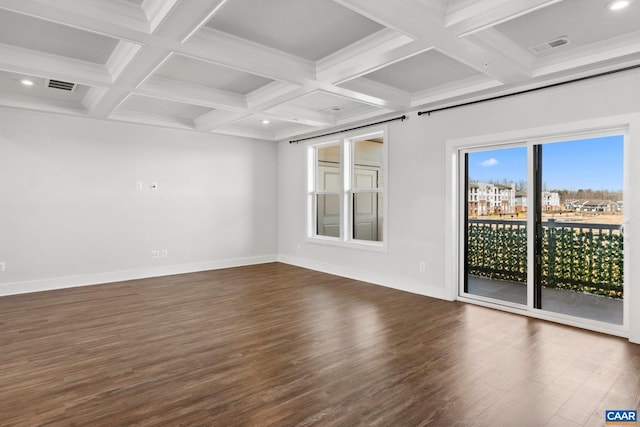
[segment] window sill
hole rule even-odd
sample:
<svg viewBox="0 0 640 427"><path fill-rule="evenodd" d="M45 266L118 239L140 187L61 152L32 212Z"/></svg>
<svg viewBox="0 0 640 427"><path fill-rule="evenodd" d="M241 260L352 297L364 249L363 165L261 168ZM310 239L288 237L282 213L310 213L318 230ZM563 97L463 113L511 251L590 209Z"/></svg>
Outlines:
<svg viewBox="0 0 640 427"><path fill-rule="evenodd" d="M387 252L387 246L386 242L374 242L354 240L352 241L344 241L337 238L329 237L316 236L312 237L307 237L305 242L316 244L346 248L368 251L375 252Z"/></svg>

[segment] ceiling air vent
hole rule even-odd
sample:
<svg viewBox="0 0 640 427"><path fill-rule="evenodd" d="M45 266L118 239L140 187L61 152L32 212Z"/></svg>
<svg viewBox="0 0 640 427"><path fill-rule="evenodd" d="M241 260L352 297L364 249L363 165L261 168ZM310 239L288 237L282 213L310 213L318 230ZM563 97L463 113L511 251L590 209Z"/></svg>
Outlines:
<svg viewBox="0 0 640 427"><path fill-rule="evenodd" d="M553 49L569 44L568 36L562 36L555 39L528 48L535 53L541 53Z"/></svg>
<svg viewBox="0 0 640 427"><path fill-rule="evenodd" d="M72 91L74 90L76 85L74 83L57 80L51 79L49 80L48 81L48 87L53 89L57 89L67 91Z"/></svg>

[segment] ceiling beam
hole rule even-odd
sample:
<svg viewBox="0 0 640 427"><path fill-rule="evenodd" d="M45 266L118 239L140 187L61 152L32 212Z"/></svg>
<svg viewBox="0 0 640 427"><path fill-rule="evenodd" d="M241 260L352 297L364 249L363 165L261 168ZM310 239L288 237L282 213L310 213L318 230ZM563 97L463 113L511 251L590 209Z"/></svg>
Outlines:
<svg viewBox="0 0 640 427"><path fill-rule="evenodd" d="M482 31L466 36L466 40L470 41L486 51L502 57L508 57L511 63L519 69L522 74L529 77L537 59L533 53L517 44L497 30L493 28L489 28Z"/></svg>
<svg viewBox="0 0 640 427"><path fill-rule="evenodd" d="M138 88L134 90L134 93L172 101L218 109L224 109L230 111L243 111L247 109L247 102L245 96L230 92L206 87L157 76L152 76L143 82Z"/></svg>
<svg viewBox="0 0 640 427"><path fill-rule="evenodd" d="M139 14L132 14L130 5L125 2L107 2L96 0L89 1L79 0L58 0L54 1L42 0L25 1L21 0L0 0L0 7L8 10L95 33L132 41L143 42L150 33L150 28L144 12L140 9ZM109 11L103 8L108 5Z"/></svg>
<svg viewBox="0 0 640 427"><path fill-rule="evenodd" d="M444 19L444 26L456 34L462 36L480 31L526 14L538 9L557 3L562 0L481 0L471 2L449 1Z"/></svg>
<svg viewBox="0 0 640 427"><path fill-rule="evenodd" d="M565 72L572 69L583 67L593 64L604 63L613 59L636 55L640 53L640 30L632 33L621 36L589 45L573 49L570 53L560 53L552 54L538 60L532 72L534 78L561 72Z"/></svg>
<svg viewBox="0 0 640 427"><path fill-rule="evenodd" d="M110 120L122 121L127 122L172 128L174 129L193 130L193 127L191 121L187 119L150 113L145 113L137 111L122 110L122 108L110 116Z"/></svg>
<svg viewBox="0 0 640 427"><path fill-rule="evenodd" d="M141 6L147 18L150 29L149 33L153 33L170 12L175 6L178 0L144 0Z"/></svg>
<svg viewBox="0 0 640 427"><path fill-rule="evenodd" d="M327 70L322 70L318 72L318 79L330 83L338 85L370 73L399 61L409 58L417 54L425 52L432 49L432 45L423 41L417 40L388 51L375 55L369 55L361 57L359 61L349 61L349 67L345 64L339 64Z"/></svg>
<svg viewBox="0 0 640 427"><path fill-rule="evenodd" d="M289 101L295 99L308 93L309 91L298 84L293 84L280 81L275 81L255 90L248 94L246 96L248 107L253 110L257 110L266 109Z"/></svg>
<svg viewBox="0 0 640 427"><path fill-rule="evenodd" d="M406 0L399 2L392 0L378 0L374 2L366 0L334 0L344 6L371 18L388 27L404 33L411 37L429 44L442 53L473 68L479 72L505 83L518 82L527 77L521 70L519 65L511 61L506 57L493 52L489 52L458 36L444 27L441 17L433 14L432 10L416 0Z"/></svg>
<svg viewBox="0 0 640 427"><path fill-rule="evenodd" d="M44 99L40 97L35 97L6 92L0 92L0 105L6 107L39 111L43 111L78 116L83 116L87 113L83 108L79 107L77 103L70 101L62 100Z"/></svg>
<svg viewBox="0 0 640 427"><path fill-rule="evenodd" d="M180 1L180 7L172 10L170 14L168 13L162 24L157 27L153 34L160 37L180 41L178 42L183 43L202 28L229 0L200 0L196 1Z"/></svg>
<svg viewBox="0 0 640 427"><path fill-rule="evenodd" d="M214 110L193 119L193 123L196 130L203 131L211 131L223 126L230 125L247 117L251 116L251 113L246 111L235 112L220 110Z"/></svg>
<svg viewBox="0 0 640 427"><path fill-rule="evenodd" d="M86 65L80 69L88 67L100 72L102 79L97 81L87 81L85 72L73 73L73 62L60 57L61 72L55 74L59 78L93 86L100 82L100 88L92 88L83 101L90 117L107 118L132 93L238 112L243 111L249 114L271 109L281 113L279 119L291 121L293 115L290 107L285 104L319 89L347 99L383 108L405 107L409 98L395 95L388 99L381 97L382 92L364 93L333 86L333 80L349 80L364 72L372 70L425 48L405 35L391 30L384 30L329 57L319 64L203 26L223 6L227 0L210 0L194 2L181 2L178 9L174 0L158 0L144 3L147 22L122 18L133 5L116 3L105 6L98 0L89 0L85 3L75 0L61 0L54 3L38 0L34 3L11 0L0 0L0 6L19 12L89 31L122 39L105 67ZM175 82L161 81L151 75L170 55L175 53L276 80L269 88L258 90L244 98L213 90L197 92L195 88ZM36 53L30 57L24 50L20 56L13 55L13 66L6 66L8 70L37 75L35 62ZM319 117L315 114L298 114L298 119L309 124L330 126L334 118ZM152 35L149 19L157 19ZM346 55L356 54L356 58L347 61ZM277 90L273 90L274 83L280 85ZM410 49L398 49L410 44Z"/></svg>
<svg viewBox="0 0 640 427"><path fill-rule="evenodd" d="M182 46L176 46L176 51L197 58L238 70L273 79L296 84L301 84L315 79L315 63L250 41L208 28L204 28L192 37Z"/></svg>
<svg viewBox="0 0 640 427"><path fill-rule="evenodd" d="M122 85L137 89L172 53L171 43L153 43L145 45L134 55L128 56L129 62L122 65L122 71L116 80L119 86L98 99L96 103L90 107L89 112L90 117L103 118L108 117L128 96L129 92L121 89ZM217 11L220 5L224 0L203 0L196 2L187 2L181 3L182 7L175 13L168 14L162 22L161 26L156 30L160 37L186 38L191 34L195 25L202 25L202 16L210 16Z"/></svg>
<svg viewBox="0 0 640 427"><path fill-rule="evenodd" d="M483 75L472 77L452 83L442 85L413 94L411 103L413 107L419 107L446 100L450 98L469 95L480 91L498 88L504 85L499 81Z"/></svg>
<svg viewBox="0 0 640 427"><path fill-rule="evenodd" d="M112 82L112 77L107 67L88 62L13 46L0 43L0 69L6 71L22 74L55 79L92 86L109 86ZM48 65L43 69L43 63Z"/></svg>
<svg viewBox="0 0 640 427"><path fill-rule="evenodd" d="M358 93L364 94L389 101L386 105L375 105L382 108L389 108L390 103L400 107L401 108L395 108L401 110L410 107L411 103L411 94L402 90L396 88L361 76L360 78L353 80L347 82L341 86L342 88L354 91Z"/></svg>
<svg viewBox="0 0 640 427"><path fill-rule="evenodd" d="M283 105L264 111L264 113L273 114L273 118L290 122L316 127L328 127L336 125L336 116L304 107L291 105Z"/></svg>
<svg viewBox="0 0 640 427"><path fill-rule="evenodd" d="M138 86L165 60L169 57L170 53L167 49L145 46L128 65L125 72L123 72L117 80L117 84L107 93L102 97L98 99L96 104L92 105L89 109L89 116L96 118L105 118L124 101L131 91Z"/></svg>
<svg viewBox="0 0 640 427"><path fill-rule="evenodd" d="M316 65L316 79L335 84L352 79L386 64L389 62L389 54L396 51L401 47L411 44L414 40L401 33L388 29L383 29L318 61Z"/></svg>

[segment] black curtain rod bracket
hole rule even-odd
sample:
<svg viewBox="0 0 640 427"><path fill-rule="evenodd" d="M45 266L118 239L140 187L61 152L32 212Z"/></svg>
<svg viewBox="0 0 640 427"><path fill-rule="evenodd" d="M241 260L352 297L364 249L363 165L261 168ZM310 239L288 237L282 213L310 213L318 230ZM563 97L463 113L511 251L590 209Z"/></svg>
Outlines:
<svg viewBox="0 0 640 427"><path fill-rule="evenodd" d="M289 141L290 144L308 140L322 137L327 136L338 134L364 128L377 125L386 123L401 120L399 121L403 121L408 118L405 114L401 116L385 120L372 123L338 131L331 132L319 135Z"/></svg>
<svg viewBox="0 0 640 427"><path fill-rule="evenodd" d="M614 70L604 72L556 83L550 84L535 88L515 92L496 96L447 106L430 110L420 111L416 114L419 116L425 115L429 116L433 113L476 104L528 93L564 85L600 77L606 76L618 73L635 69L640 68L640 64L629 66Z"/></svg>

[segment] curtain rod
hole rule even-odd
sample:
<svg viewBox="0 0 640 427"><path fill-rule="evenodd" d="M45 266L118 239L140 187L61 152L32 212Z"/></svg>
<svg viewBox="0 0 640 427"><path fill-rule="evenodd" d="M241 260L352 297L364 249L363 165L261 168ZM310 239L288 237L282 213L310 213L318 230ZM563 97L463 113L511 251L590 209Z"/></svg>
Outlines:
<svg viewBox="0 0 640 427"><path fill-rule="evenodd" d="M323 134L304 138L295 140L290 140L289 142L290 144L321 137L328 136L341 133L359 129L376 125L390 122L399 120L403 121L408 118L405 114L401 116L397 117L364 125L338 131Z"/></svg>
<svg viewBox="0 0 640 427"><path fill-rule="evenodd" d="M544 86L496 96L478 100L467 102L430 110L421 111L416 114L419 116L426 115L428 116L432 113L476 104L508 97L532 92L578 82L590 79L609 75L640 68L640 64L636 64L631 66L578 78L573 79L566 81L550 84Z"/></svg>

